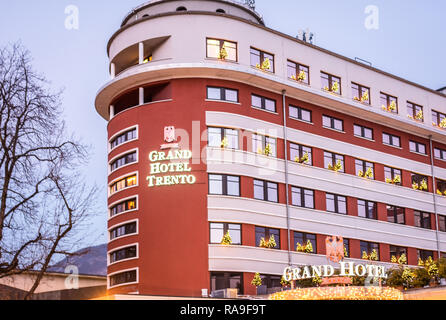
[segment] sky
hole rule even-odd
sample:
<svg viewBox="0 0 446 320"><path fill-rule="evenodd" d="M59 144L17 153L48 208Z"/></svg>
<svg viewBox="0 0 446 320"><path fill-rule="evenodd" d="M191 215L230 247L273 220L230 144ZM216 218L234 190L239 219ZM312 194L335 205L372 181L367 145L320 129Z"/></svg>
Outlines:
<svg viewBox="0 0 446 320"><path fill-rule="evenodd" d="M65 89L62 96L64 115L69 130L91 147L90 163L84 170L89 183L101 186L100 202L103 211L91 220L89 238L92 246L107 242L106 226L107 220L107 142L106 121L95 112L94 102L97 91L109 80L106 46L109 38L119 28L123 18L133 8L143 3L143 0L35 0L0 0L0 46L19 41L31 52L34 68L45 75L54 89ZM446 0L340 0L336 1L320 0L303 1L299 0L256 0L256 10L263 16L266 26L295 37L299 30L308 28L316 35L313 44L353 59L357 57L370 62L377 68L433 89L446 86L446 20L444 16L446 9ZM65 27L66 14L65 9L72 4L79 9L79 28L70 30ZM371 5L379 9L378 29L367 29L365 22L371 13L364 10Z"/></svg>

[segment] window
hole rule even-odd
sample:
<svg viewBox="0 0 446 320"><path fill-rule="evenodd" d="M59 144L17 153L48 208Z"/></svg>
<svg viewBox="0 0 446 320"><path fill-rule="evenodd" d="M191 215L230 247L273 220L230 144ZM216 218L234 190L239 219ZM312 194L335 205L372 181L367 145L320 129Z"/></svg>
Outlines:
<svg viewBox="0 0 446 320"><path fill-rule="evenodd" d="M321 77L322 89L328 91L341 95L341 78L322 72L321 73Z"/></svg>
<svg viewBox="0 0 446 320"><path fill-rule="evenodd" d="M401 140L398 136L386 133L383 133L383 144L390 145L390 146L399 147L401 148Z"/></svg>
<svg viewBox="0 0 446 320"><path fill-rule="evenodd" d="M429 191L428 182L428 177L423 175L417 174L412 173L411 177L413 190L414 189L427 192Z"/></svg>
<svg viewBox="0 0 446 320"><path fill-rule="evenodd" d="M133 140L137 138L137 129L135 128L132 129L123 133L119 135L110 142L110 146L112 150L113 149L118 146L128 141L129 141Z"/></svg>
<svg viewBox="0 0 446 320"><path fill-rule="evenodd" d="M254 197L255 199L267 201L272 202L278 202L278 185L279 184L260 180L254 180Z"/></svg>
<svg viewBox="0 0 446 320"><path fill-rule="evenodd" d="M439 230L442 232L446 232L446 216L440 215L438 215L439 223Z"/></svg>
<svg viewBox="0 0 446 320"><path fill-rule="evenodd" d="M429 257L434 258L433 251L425 250L418 249L417 251L417 255L418 259L420 259L424 261L426 261Z"/></svg>
<svg viewBox="0 0 446 320"><path fill-rule="evenodd" d="M137 271L135 270L131 270L133 271L128 271L120 273L110 276L110 287L116 286L121 284L138 282L137 281Z"/></svg>
<svg viewBox="0 0 446 320"><path fill-rule="evenodd" d="M110 240L116 239L117 238L122 237L126 235L135 234L137 231L137 223L135 222L131 222L133 223L128 223L115 228L110 231Z"/></svg>
<svg viewBox="0 0 446 320"><path fill-rule="evenodd" d="M211 292L219 290L223 290L228 288L237 289L238 294L243 294L243 273L229 273L215 272L211 272L210 278L211 286Z"/></svg>
<svg viewBox="0 0 446 320"><path fill-rule="evenodd" d="M430 213L420 212L421 211L416 211L414 212L415 222L415 226L418 227L426 229L431 229L431 220Z"/></svg>
<svg viewBox="0 0 446 320"><path fill-rule="evenodd" d="M220 195L235 196L240 197L240 177L234 176L209 174L209 194L214 195Z"/></svg>
<svg viewBox="0 0 446 320"><path fill-rule="evenodd" d="M306 84L309 84L309 67L298 63L293 62L289 60L288 61L287 66L287 70L288 78L293 80L302 82Z"/></svg>
<svg viewBox="0 0 446 320"><path fill-rule="evenodd" d="M302 207L314 209L314 191L312 190L297 187L293 187L291 188L292 196L292 205L300 207Z"/></svg>
<svg viewBox="0 0 446 320"><path fill-rule="evenodd" d="M398 113L398 102L397 98L387 94L381 92L380 96L381 106L382 104L382 109L393 113Z"/></svg>
<svg viewBox="0 0 446 320"><path fill-rule="evenodd" d="M290 143L290 160L305 164L312 166L313 165L312 158L312 148L301 145ZM308 161L307 159L306 161L307 157L306 155L308 155Z"/></svg>
<svg viewBox="0 0 446 320"><path fill-rule="evenodd" d="M271 237L272 236L274 236L274 239L277 245L273 248L276 249L280 249L280 230L271 228L261 227L256 226L255 229L256 246L260 248L261 239L263 238L267 243Z"/></svg>
<svg viewBox="0 0 446 320"><path fill-rule="evenodd" d="M413 141L409 141L409 145L411 153L412 152L414 152L427 155L426 149L426 145L418 142Z"/></svg>
<svg viewBox="0 0 446 320"><path fill-rule="evenodd" d="M374 180L374 164L363 160L355 159L355 166L356 174L357 176L366 177L370 179ZM367 174L370 173L370 175Z"/></svg>
<svg viewBox="0 0 446 320"><path fill-rule="evenodd" d="M210 100L222 101L233 102L238 103L238 91L236 90L218 87L207 87L207 99Z"/></svg>
<svg viewBox="0 0 446 320"><path fill-rule="evenodd" d="M359 200L359 198L357 202L358 204L358 216L361 217L371 219L377 219L377 204L374 202L369 201L365 200Z"/></svg>
<svg viewBox="0 0 446 320"><path fill-rule="evenodd" d="M110 186L110 194L113 194L119 191L129 187L136 186L137 182L137 177L136 175L132 175L132 176L127 177L118 181L114 183Z"/></svg>
<svg viewBox="0 0 446 320"><path fill-rule="evenodd" d="M434 155L436 159L445 160L446 160L446 150L441 149L439 148L435 148L434 151Z"/></svg>
<svg viewBox="0 0 446 320"><path fill-rule="evenodd" d="M121 213L136 209L136 198L132 198L132 199L124 201L111 207L110 212L111 217Z"/></svg>
<svg viewBox="0 0 446 320"><path fill-rule="evenodd" d="M405 209L400 207L395 206L387 205L387 221L391 223L401 224L405 224Z"/></svg>
<svg viewBox="0 0 446 320"><path fill-rule="evenodd" d="M446 128L446 114L438 112L434 110L432 110L432 124L435 126L442 128Z"/></svg>
<svg viewBox="0 0 446 320"><path fill-rule="evenodd" d="M346 258L350 257L350 244L349 239L343 238L344 249L344 253Z"/></svg>
<svg viewBox="0 0 446 320"><path fill-rule="evenodd" d="M239 134L238 130L231 129L227 128L219 128L210 127L208 130L208 147L214 147L221 148L224 140L227 142L225 148L230 149L239 149Z"/></svg>
<svg viewBox="0 0 446 320"><path fill-rule="evenodd" d="M270 111L272 112L276 112L276 101L271 99L252 94L252 107L259 109Z"/></svg>
<svg viewBox="0 0 446 320"><path fill-rule="evenodd" d="M270 152L269 156L276 157L277 148L276 145L276 140L277 139L266 136L257 134L252 134L252 152L257 153L265 154L266 148L268 145L269 147Z"/></svg>
<svg viewBox="0 0 446 320"><path fill-rule="evenodd" d="M207 58L213 58L231 61L238 61L237 50L237 44L238 43L219 39L215 39L207 38Z"/></svg>
<svg viewBox="0 0 446 320"><path fill-rule="evenodd" d="M179 7L175 10L178 11L187 11L187 8L183 6Z"/></svg>
<svg viewBox="0 0 446 320"><path fill-rule="evenodd" d="M324 166L327 170L328 169L331 167L329 166L334 167L338 164L342 165L341 166L340 172L344 172L344 156L337 154L325 151L324 154Z"/></svg>
<svg viewBox="0 0 446 320"><path fill-rule="evenodd" d="M112 171L113 171L125 165L133 163L137 161L137 151L130 153L118 158L112 162L110 166L111 170Z"/></svg>
<svg viewBox="0 0 446 320"><path fill-rule="evenodd" d="M251 47L250 54L250 60L251 66L262 69L262 70L267 71L274 73L274 56L275 55L252 48Z"/></svg>
<svg viewBox="0 0 446 320"><path fill-rule="evenodd" d="M343 120L342 120L332 117L324 115L323 116L323 127L332 129L340 131L343 131Z"/></svg>
<svg viewBox="0 0 446 320"><path fill-rule="evenodd" d="M241 224L221 223L210 223L210 244L221 244L224 236L229 232L233 245L241 245Z"/></svg>
<svg viewBox="0 0 446 320"><path fill-rule="evenodd" d="M222 14L226 13L225 10L221 9L217 9L216 12L219 13L224 13Z"/></svg>
<svg viewBox="0 0 446 320"><path fill-rule="evenodd" d="M355 101L358 101L369 105L371 104L370 93L370 88L352 82L352 96Z"/></svg>
<svg viewBox="0 0 446 320"><path fill-rule="evenodd" d="M309 240L312 245L313 249L313 251L312 253L317 253L317 244L316 235L314 234L312 234L294 231L294 250L296 251L298 247L297 244L304 245L306 245Z"/></svg>
<svg viewBox="0 0 446 320"><path fill-rule="evenodd" d="M281 282L282 276L272 275L260 275L260 276L262 280L262 286L260 287L264 287L268 289L281 289L282 287Z"/></svg>
<svg viewBox="0 0 446 320"><path fill-rule="evenodd" d="M326 197L326 203L327 211L330 212L342 214L347 214L347 198L343 196L332 194L328 194L327 192Z"/></svg>
<svg viewBox="0 0 446 320"><path fill-rule="evenodd" d="M354 134L355 136L364 138L368 139L373 140L373 129L358 125L355 124L354 127Z"/></svg>
<svg viewBox="0 0 446 320"><path fill-rule="evenodd" d="M392 183L396 185L402 185L402 171L399 169L397 169L389 167L384 167L384 171L385 181L389 183Z"/></svg>
<svg viewBox="0 0 446 320"><path fill-rule="evenodd" d="M390 256L391 258L394 257L398 259L404 254L406 257L407 260L407 248L403 247L396 246L392 245L390 245Z"/></svg>
<svg viewBox="0 0 446 320"><path fill-rule="evenodd" d="M311 123L312 121L312 112L309 110L299 107L290 105L289 108L289 114L290 118L307 122Z"/></svg>
<svg viewBox="0 0 446 320"><path fill-rule="evenodd" d="M112 263L127 259L129 259L137 257L137 249L136 245L134 246L133 246L117 250L110 253L110 263Z"/></svg>
<svg viewBox="0 0 446 320"><path fill-rule="evenodd" d="M407 102L407 109L408 117L411 119L418 121L424 121L423 108L422 106L417 105L410 102Z"/></svg>
<svg viewBox="0 0 446 320"><path fill-rule="evenodd" d="M440 195L445 195L446 197L446 181L441 180L437 179L436 178L437 185L437 189L436 193Z"/></svg>
<svg viewBox="0 0 446 320"><path fill-rule="evenodd" d="M364 241L360 241L361 258L365 252L368 256L369 255L373 252L374 249L376 251L378 260L380 259L379 248L379 247L378 243L368 242Z"/></svg>

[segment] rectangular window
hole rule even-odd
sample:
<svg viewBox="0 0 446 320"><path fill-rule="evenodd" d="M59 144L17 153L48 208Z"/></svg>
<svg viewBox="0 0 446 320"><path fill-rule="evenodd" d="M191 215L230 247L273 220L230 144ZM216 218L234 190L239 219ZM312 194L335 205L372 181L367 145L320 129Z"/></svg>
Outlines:
<svg viewBox="0 0 446 320"><path fill-rule="evenodd" d="M261 227L256 226L255 229L256 247L260 247L261 242L262 238L267 242L270 240L271 236L274 236L274 238L276 245L273 249L280 249L280 230L271 228Z"/></svg>
<svg viewBox="0 0 446 320"><path fill-rule="evenodd" d="M211 293L218 290L222 290L230 288L233 289L237 289L237 294L243 294L243 273L229 273L215 272L211 272L210 278L211 288Z"/></svg>
<svg viewBox="0 0 446 320"><path fill-rule="evenodd" d="M129 141L133 140L137 138L137 130L138 129L134 128L121 134L115 138L110 142L110 146L112 150L113 149L118 146L128 141Z"/></svg>
<svg viewBox="0 0 446 320"><path fill-rule="evenodd" d="M293 62L289 60L288 59L287 66L287 71L288 79L290 79L301 82L306 84L310 84L309 77L309 67L298 63Z"/></svg>
<svg viewBox="0 0 446 320"><path fill-rule="evenodd" d="M382 104L382 109L386 111L398 114L398 99L395 97L381 92L380 96L381 106Z"/></svg>
<svg viewBox="0 0 446 320"><path fill-rule="evenodd" d="M446 181L441 180L437 179L436 180L437 184L437 188L436 192L438 195L442 195L446 196Z"/></svg>
<svg viewBox="0 0 446 320"><path fill-rule="evenodd" d="M304 121L310 123L312 123L312 111L299 107L290 105L289 108L289 114L290 118L299 120Z"/></svg>
<svg viewBox="0 0 446 320"><path fill-rule="evenodd" d="M268 98L252 94L252 107L257 108L255 109L260 109L272 112L276 112L276 101Z"/></svg>
<svg viewBox="0 0 446 320"><path fill-rule="evenodd" d="M296 251L298 248L298 243L302 246L306 245L309 240L312 245L313 249L314 250L310 253L317 253L317 244L316 235L314 234L300 232L294 231L294 250Z"/></svg>
<svg viewBox="0 0 446 320"><path fill-rule="evenodd" d="M337 77L333 75L322 72L321 73L321 77L322 89L331 92L341 95L341 78Z"/></svg>
<svg viewBox="0 0 446 320"><path fill-rule="evenodd" d="M328 212L331 212L341 214L347 214L347 198L343 196L332 194L328 194L327 192L326 197L326 208Z"/></svg>
<svg viewBox="0 0 446 320"><path fill-rule="evenodd" d="M409 118L414 120L423 122L424 120L423 107L410 102L407 102L407 110L408 116Z"/></svg>
<svg viewBox="0 0 446 320"><path fill-rule="evenodd" d="M383 141L383 144L401 148L401 138L398 136L386 133L383 133L382 137Z"/></svg>
<svg viewBox="0 0 446 320"><path fill-rule="evenodd" d="M268 148L269 152L268 156L276 157L277 151L276 143L276 139L267 136L256 134L252 134L252 152L266 155L267 151L267 146L269 146Z"/></svg>
<svg viewBox="0 0 446 320"><path fill-rule="evenodd" d="M128 271L110 276L110 285L111 287L127 283L133 283L137 281L137 271L135 270L131 270L133 271Z"/></svg>
<svg viewBox="0 0 446 320"><path fill-rule="evenodd" d="M301 145L290 143L290 160L293 161L300 163L305 164L312 166L313 165L312 158L312 148Z"/></svg>
<svg viewBox="0 0 446 320"><path fill-rule="evenodd" d="M137 224L136 222L132 222L115 228L110 231L110 239L112 240L117 238L122 237L126 235L135 234L137 230Z"/></svg>
<svg viewBox="0 0 446 320"><path fill-rule="evenodd" d="M113 194L119 191L136 185L137 183L137 177L136 175L132 175L132 176L127 177L118 181L114 183L110 186L110 194Z"/></svg>
<svg viewBox="0 0 446 320"><path fill-rule="evenodd" d="M223 175L209 174L209 194L214 195L220 195L233 196L240 197L240 177L236 176Z"/></svg>
<svg viewBox="0 0 446 320"><path fill-rule="evenodd" d="M440 215L438 216L439 220L439 230L442 232L446 232L446 216Z"/></svg>
<svg viewBox="0 0 446 320"><path fill-rule="evenodd" d="M323 127L332 129L340 131L343 131L343 120L338 119L330 116L323 115Z"/></svg>
<svg viewBox="0 0 446 320"><path fill-rule="evenodd" d="M268 71L269 72L274 73L274 55L271 54L266 52L261 51L257 49L251 48L250 53L250 62L252 67L255 67L264 71Z"/></svg>
<svg viewBox="0 0 446 320"><path fill-rule="evenodd" d="M361 217L371 219L377 219L377 204L374 202L369 201L365 200L359 200L358 198L358 216Z"/></svg>
<svg viewBox="0 0 446 320"><path fill-rule="evenodd" d="M342 172L344 172L344 156L342 155L337 154L325 151L324 154L324 168L328 169L333 168L337 167L336 166L340 167L340 170L337 171Z"/></svg>
<svg viewBox="0 0 446 320"><path fill-rule="evenodd" d="M370 255L375 249L377 256L378 260L380 259L379 248L379 244L377 243L362 241L360 241L361 258L364 254Z"/></svg>
<svg viewBox="0 0 446 320"><path fill-rule="evenodd" d="M111 171L113 171L125 165L133 163L137 161L137 151L130 153L120 157L112 162L110 166Z"/></svg>
<svg viewBox="0 0 446 320"><path fill-rule="evenodd" d="M137 248L136 246L132 246L130 247L129 247L117 250L110 253L110 263L112 263L127 259L134 258L137 256Z"/></svg>
<svg viewBox="0 0 446 320"><path fill-rule="evenodd" d="M223 147L229 149L234 149L239 150L239 134L238 130L231 129L227 128L219 128L209 127L208 130L208 146L213 147L219 148ZM226 144L223 143L226 142Z"/></svg>
<svg viewBox="0 0 446 320"><path fill-rule="evenodd" d="M394 257L397 259L398 259L404 254L406 257L407 260L407 248L403 247L396 246L392 245L390 245L390 256L391 258Z"/></svg>
<svg viewBox="0 0 446 320"><path fill-rule="evenodd" d="M418 211L414 211L415 223L414 223L416 227L418 227L426 229L431 229L431 217L430 213L427 213Z"/></svg>
<svg viewBox="0 0 446 320"><path fill-rule="evenodd" d="M272 202L278 202L278 185L279 184L260 180L254 180L254 197L255 199L267 201Z"/></svg>
<svg viewBox="0 0 446 320"><path fill-rule="evenodd" d="M362 177L374 180L374 163L368 162L363 160L355 159L355 165L356 175Z"/></svg>
<svg viewBox="0 0 446 320"><path fill-rule="evenodd" d="M413 189L427 192L429 191L428 182L428 177L423 175L417 174L412 173L411 175L412 185Z"/></svg>
<svg viewBox="0 0 446 320"><path fill-rule="evenodd" d="M281 276L271 275L260 275L260 277L262 280L262 287L269 289L275 289L280 291L280 289L282 289L281 281L282 277Z"/></svg>
<svg viewBox="0 0 446 320"><path fill-rule="evenodd" d="M239 103L238 93L238 90L231 89L219 87L207 87L207 99L210 100L223 101Z"/></svg>
<svg viewBox="0 0 446 320"><path fill-rule="evenodd" d="M350 244L349 239L343 238L344 250L344 254L346 258L350 257Z"/></svg>
<svg viewBox="0 0 446 320"><path fill-rule="evenodd" d="M136 198L132 198L134 199L127 200L118 204L117 204L112 207L111 206L110 213L111 217L121 213L136 209Z"/></svg>
<svg viewBox="0 0 446 320"><path fill-rule="evenodd" d="M391 223L401 224L405 224L405 209L400 207L395 206L387 205L387 221Z"/></svg>
<svg viewBox="0 0 446 320"><path fill-rule="evenodd" d="M212 58L237 62L237 43L225 40L207 38L207 57Z"/></svg>
<svg viewBox="0 0 446 320"><path fill-rule="evenodd" d="M425 261L430 257L433 259L434 255L433 256L433 251L425 250L418 249L417 252L417 258L422 260Z"/></svg>
<svg viewBox="0 0 446 320"><path fill-rule="evenodd" d="M389 167L384 167L385 180L387 183L391 183L397 185L402 185L402 171L399 169L397 169Z"/></svg>
<svg viewBox="0 0 446 320"><path fill-rule="evenodd" d="M446 160L446 150L445 150L438 148L434 148L434 155L436 159L445 160Z"/></svg>
<svg viewBox="0 0 446 320"><path fill-rule="evenodd" d="M241 245L241 224L221 223L210 223L210 244L221 244L224 236L229 232L231 239L233 245Z"/></svg>
<svg viewBox="0 0 446 320"><path fill-rule="evenodd" d="M373 140L373 129L358 125L355 124L354 127L354 135L358 137L361 137L367 139Z"/></svg>
<svg viewBox="0 0 446 320"><path fill-rule="evenodd" d="M427 153L426 149L426 145L418 142L413 141L409 141L410 151L413 152L422 154L426 155Z"/></svg>
<svg viewBox="0 0 446 320"><path fill-rule="evenodd" d="M359 84L355 83L352 82L352 96L354 100L362 103L370 105L371 104L370 93L370 88L363 86Z"/></svg>
<svg viewBox="0 0 446 320"><path fill-rule="evenodd" d="M292 196L292 205L300 207L302 207L314 209L314 191L312 190L297 187L293 187L291 188Z"/></svg>
<svg viewBox="0 0 446 320"><path fill-rule="evenodd" d="M432 110L432 124L435 126L445 129L446 127L446 114Z"/></svg>

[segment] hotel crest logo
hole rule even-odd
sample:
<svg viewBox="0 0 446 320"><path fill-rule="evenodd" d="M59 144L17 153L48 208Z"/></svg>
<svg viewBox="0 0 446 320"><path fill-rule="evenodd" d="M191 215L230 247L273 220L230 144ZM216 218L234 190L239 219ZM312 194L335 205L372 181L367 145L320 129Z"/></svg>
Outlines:
<svg viewBox="0 0 446 320"><path fill-rule="evenodd" d="M148 184L149 187L162 186L185 185L187 184L191 185L196 183L196 177L191 174L190 160L192 159L192 152L189 150L182 150L177 142L177 138L175 132L175 127L171 126L164 127L164 141L166 144L161 144L160 149L166 151L153 151L149 153L150 169L150 174L147 178Z"/></svg>

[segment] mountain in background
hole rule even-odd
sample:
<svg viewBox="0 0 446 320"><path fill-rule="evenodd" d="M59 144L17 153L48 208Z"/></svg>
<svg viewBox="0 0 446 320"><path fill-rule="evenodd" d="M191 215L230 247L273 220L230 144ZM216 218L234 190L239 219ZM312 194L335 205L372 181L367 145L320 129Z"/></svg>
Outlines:
<svg viewBox="0 0 446 320"><path fill-rule="evenodd" d="M66 258L60 261L54 265L48 268L48 272L57 272L64 273L66 266L71 265L77 266L79 270L79 274L84 275L95 275L106 276L107 272L107 244L104 244L96 246L88 247L80 250L76 252L78 255Z"/></svg>

